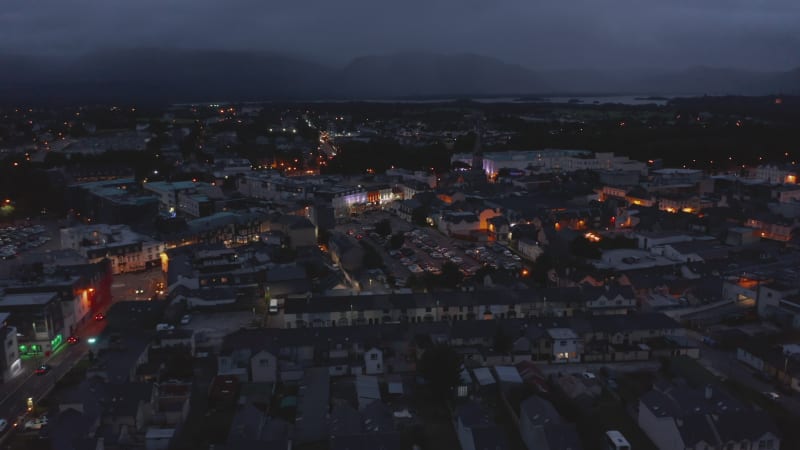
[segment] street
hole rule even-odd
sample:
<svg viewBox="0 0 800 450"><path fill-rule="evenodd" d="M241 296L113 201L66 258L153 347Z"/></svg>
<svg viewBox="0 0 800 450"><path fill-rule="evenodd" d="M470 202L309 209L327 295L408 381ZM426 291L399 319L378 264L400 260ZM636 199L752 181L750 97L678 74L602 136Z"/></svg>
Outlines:
<svg viewBox="0 0 800 450"><path fill-rule="evenodd" d="M717 376L731 379L758 392L773 392L777 389L772 383L764 381L755 377L756 371L736 359L736 353L720 350L709 346L704 343L700 334L694 331L687 330L687 335L694 345L701 349L700 357L698 361L707 369ZM780 398L775 400L788 411L795 415L800 416L800 397L780 394Z"/></svg>
<svg viewBox="0 0 800 450"><path fill-rule="evenodd" d="M26 412L28 398L32 398L35 404L51 392L59 379L68 373L90 350L90 345L85 338L74 344L64 344L59 348L49 358L41 357L31 358L23 362L23 369L11 380L2 385L0 389L0 417L5 419L12 423L16 422L19 417ZM94 336L100 333L105 326L105 321L89 321L80 331L81 336ZM45 362L52 368L48 373L41 375L34 374L34 369ZM7 439L12 433L5 433L0 441Z"/></svg>

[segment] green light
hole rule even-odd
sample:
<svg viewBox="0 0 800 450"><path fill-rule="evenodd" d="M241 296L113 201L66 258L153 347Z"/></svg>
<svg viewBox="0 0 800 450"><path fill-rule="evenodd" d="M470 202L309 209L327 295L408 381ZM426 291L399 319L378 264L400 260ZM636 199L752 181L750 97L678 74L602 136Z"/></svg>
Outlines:
<svg viewBox="0 0 800 450"><path fill-rule="evenodd" d="M55 349L60 346L63 342L63 338L61 334L57 334L51 341L51 349Z"/></svg>
<svg viewBox="0 0 800 450"><path fill-rule="evenodd" d="M27 353L27 346L25 345L19 345L19 350L21 354L26 353Z"/></svg>

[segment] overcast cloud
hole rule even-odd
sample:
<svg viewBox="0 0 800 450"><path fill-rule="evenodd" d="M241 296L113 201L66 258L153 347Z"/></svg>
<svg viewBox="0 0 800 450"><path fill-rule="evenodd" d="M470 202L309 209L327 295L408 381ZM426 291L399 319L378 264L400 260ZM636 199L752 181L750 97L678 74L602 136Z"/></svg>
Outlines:
<svg viewBox="0 0 800 450"><path fill-rule="evenodd" d="M773 70L800 66L800 0L369 0L34 0L4 0L0 12L0 52L23 54L73 54L118 47L148 47L261 50L299 55L334 64L343 64L353 57L407 51L427 51L441 53L478 53L535 68L610 68L631 67L680 68L698 65Z"/></svg>

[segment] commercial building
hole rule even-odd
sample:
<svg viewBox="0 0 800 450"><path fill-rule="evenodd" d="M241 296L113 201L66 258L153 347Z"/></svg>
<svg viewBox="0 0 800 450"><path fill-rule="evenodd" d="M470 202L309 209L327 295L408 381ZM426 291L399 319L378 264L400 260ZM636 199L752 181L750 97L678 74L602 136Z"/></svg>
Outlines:
<svg viewBox="0 0 800 450"><path fill-rule="evenodd" d="M64 318L61 303L61 297L57 292L51 291L49 292L10 293L0 293L0 313L8 313L6 324L16 329L20 355L45 355L65 343Z"/></svg>
<svg viewBox="0 0 800 450"><path fill-rule="evenodd" d="M636 171L646 175L647 168L645 163L633 160L623 156L617 156L610 152L600 153L595 153L585 150L575 150L543 149L545 150L494 152L484 153L482 159L482 168L488 177L494 177L502 169L512 169L536 172L570 172L582 170L617 170ZM451 163L457 162L472 164L474 157L473 153L459 153L451 156Z"/></svg>
<svg viewBox="0 0 800 450"><path fill-rule="evenodd" d="M108 258L111 262L111 269L113 274L138 271L159 265L161 253L165 247L163 242L157 241L133 231L127 225L113 225L100 224L96 225L85 225L61 229L61 248L66 249L74 249L93 263Z"/></svg>

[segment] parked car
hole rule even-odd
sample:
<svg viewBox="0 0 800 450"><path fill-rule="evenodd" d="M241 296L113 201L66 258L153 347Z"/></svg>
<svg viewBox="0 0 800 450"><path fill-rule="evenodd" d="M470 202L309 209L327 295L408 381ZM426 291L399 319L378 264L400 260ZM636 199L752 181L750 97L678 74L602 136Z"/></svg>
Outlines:
<svg viewBox="0 0 800 450"><path fill-rule="evenodd" d="M38 430L44 427L48 424L48 418L45 416L40 416L42 417L32 419L24 423L24 428L27 430Z"/></svg>
<svg viewBox="0 0 800 450"><path fill-rule="evenodd" d="M36 375L44 375L48 373L51 369L52 367L47 364L43 364L38 367L34 371Z"/></svg>
<svg viewBox="0 0 800 450"><path fill-rule="evenodd" d="M181 325L188 325L191 321L192 318L191 315L187 314L185 315L183 315L180 321ZM277 307L277 299L276 301L276 309Z"/></svg>
<svg viewBox="0 0 800 450"><path fill-rule="evenodd" d="M9 427L9 425L8 421L4 419L0 419L0 434L4 433Z"/></svg>
<svg viewBox="0 0 800 450"><path fill-rule="evenodd" d="M775 392L764 392L763 394L769 399L775 401L779 400L780 399L780 395Z"/></svg>

